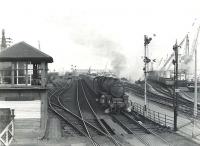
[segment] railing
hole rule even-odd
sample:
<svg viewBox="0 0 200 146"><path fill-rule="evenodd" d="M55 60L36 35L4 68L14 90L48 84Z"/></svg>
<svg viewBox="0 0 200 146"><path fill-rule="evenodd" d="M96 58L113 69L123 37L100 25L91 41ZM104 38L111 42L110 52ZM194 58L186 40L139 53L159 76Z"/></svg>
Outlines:
<svg viewBox="0 0 200 146"><path fill-rule="evenodd" d="M132 111L133 111L139 114L152 121L160 125L167 127L173 128L173 120L174 118L169 116L165 114L160 113L156 111L150 110L152 109L147 108L147 112L145 114L144 108L145 107L137 103L133 102L131 102L132 107Z"/></svg>
<svg viewBox="0 0 200 146"><path fill-rule="evenodd" d="M14 135L14 120L12 120L0 134L0 146L9 146L13 139Z"/></svg>

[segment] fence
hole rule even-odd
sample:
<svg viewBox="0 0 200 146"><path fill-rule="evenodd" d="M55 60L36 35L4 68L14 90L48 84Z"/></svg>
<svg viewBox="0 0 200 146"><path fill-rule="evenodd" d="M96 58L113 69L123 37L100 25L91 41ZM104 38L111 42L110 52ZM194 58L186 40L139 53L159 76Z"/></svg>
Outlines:
<svg viewBox="0 0 200 146"><path fill-rule="evenodd" d="M10 122L4 129L0 134L0 146L9 146L13 139L14 135L14 111L12 108L11 113L11 118L12 120Z"/></svg>
<svg viewBox="0 0 200 146"><path fill-rule="evenodd" d="M147 111L145 114L144 107L145 106L139 105L141 104L131 102L132 107L132 111L133 111L139 114L152 121L158 124L166 127L170 127L173 128L173 124L174 122L173 123L174 119L173 121L174 118L169 116L165 114L160 113L152 110L148 108L147 107Z"/></svg>

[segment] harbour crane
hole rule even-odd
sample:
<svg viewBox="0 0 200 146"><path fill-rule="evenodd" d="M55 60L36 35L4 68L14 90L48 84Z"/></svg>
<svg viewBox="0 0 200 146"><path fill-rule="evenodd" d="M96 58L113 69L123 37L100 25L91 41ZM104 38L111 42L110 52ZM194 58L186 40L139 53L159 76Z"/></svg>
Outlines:
<svg viewBox="0 0 200 146"><path fill-rule="evenodd" d="M171 62L170 62L173 58L174 57L174 53L171 54L170 57L167 60L164 65L161 67L160 71L164 71L166 67L169 64L169 66L168 67L167 70L171 67ZM188 39L188 34L183 39L179 45L180 48L186 39ZM186 41L187 42L187 41ZM170 63L170 64L169 63Z"/></svg>

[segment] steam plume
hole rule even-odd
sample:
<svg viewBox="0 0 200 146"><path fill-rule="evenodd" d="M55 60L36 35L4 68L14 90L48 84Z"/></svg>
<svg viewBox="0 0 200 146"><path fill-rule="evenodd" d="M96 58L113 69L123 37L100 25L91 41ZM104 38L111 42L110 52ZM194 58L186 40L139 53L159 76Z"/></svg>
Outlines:
<svg viewBox="0 0 200 146"><path fill-rule="evenodd" d="M81 45L92 47L94 49L94 53L99 56L104 58L108 59L111 67L113 71L116 75L120 76L123 71L126 67L126 62L127 64L126 57L120 52L122 49L119 44L118 44L110 39L103 37L99 35L94 35L94 34L90 37L92 38L88 37L89 35L78 37L80 38L75 38L76 43L80 44Z"/></svg>

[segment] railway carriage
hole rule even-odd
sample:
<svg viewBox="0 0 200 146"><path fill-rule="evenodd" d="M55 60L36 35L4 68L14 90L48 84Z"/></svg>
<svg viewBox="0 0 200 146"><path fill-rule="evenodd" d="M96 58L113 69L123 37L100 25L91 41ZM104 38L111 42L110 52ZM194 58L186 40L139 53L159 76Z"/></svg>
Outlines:
<svg viewBox="0 0 200 146"><path fill-rule="evenodd" d="M190 91L194 91L195 89L195 82L193 81L188 81L187 84L187 86ZM197 82L197 90L200 91L200 82Z"/></svg>
<svg viewBox="0 0 200 146"><path fill-rule="evenodd" d="M174 81L172 77L168 75L166 76L162 75L159 71L150 71L147 77L148 80L159 83L166 86L173 86L174 85Z"/></svg>

